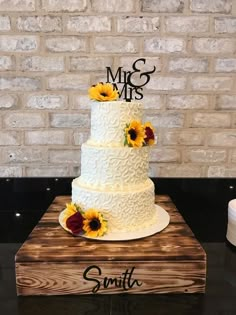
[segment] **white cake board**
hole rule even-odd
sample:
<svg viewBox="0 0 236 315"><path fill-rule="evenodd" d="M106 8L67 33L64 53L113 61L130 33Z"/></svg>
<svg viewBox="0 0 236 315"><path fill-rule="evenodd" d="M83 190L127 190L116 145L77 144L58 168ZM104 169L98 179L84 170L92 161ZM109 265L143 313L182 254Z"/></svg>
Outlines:
<svg viewBox="0 0 236 315"><path fill-rule="evenodd" d="M149 236L153 235L161 231L167 227L170 221L170 217L168 213L161 207L157 205L155 205L155 211L156 219L153 220L157 222L152 225L146 228L141 229L137 231L133 231L125 232L122 231L110 232L109 231L104 235L100 237L92 238L94 237L89 237L83 234L81 234L77 235L88 239L106 241L125 241L143 238ZM64 210L60 213L59 218L59 222L63 229L64 229L70 233L72 232L67 228L65 223L63 221L64 214L65 210Z"/></svg>

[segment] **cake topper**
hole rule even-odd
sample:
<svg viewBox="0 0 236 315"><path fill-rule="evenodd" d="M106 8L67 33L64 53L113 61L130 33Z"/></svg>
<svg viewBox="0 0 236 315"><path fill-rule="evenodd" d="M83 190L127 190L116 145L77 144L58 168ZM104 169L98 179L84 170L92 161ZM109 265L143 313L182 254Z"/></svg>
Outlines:
<svg viewBox="0 0 236 315"><path fill-rule="evenodd" d="M146 64L146 59L140 58L135 61L132 65L132 71L125 71L121 69L124 67L119 67L114 75L110 67L106 67L107 71L107 83L112 83L115 88L120 91L120 97L127 101L131 101L132 99L139 100L143 99L143 88L150 80L150 75L155 72L156 68L155 65L152 70L148 71L142 71L142 66ZM117 83L123 87L118 89Z"/></svg>

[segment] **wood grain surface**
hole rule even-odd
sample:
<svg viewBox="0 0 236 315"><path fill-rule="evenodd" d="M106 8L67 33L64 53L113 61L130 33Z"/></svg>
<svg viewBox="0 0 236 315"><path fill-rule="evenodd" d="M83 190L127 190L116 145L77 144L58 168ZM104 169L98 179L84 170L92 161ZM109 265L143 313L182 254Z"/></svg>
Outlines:
<svg viewBox="0 0 236 315"><path fill-rule="evenodd" d="M206 254L201 246L169 197L165 195L156 195L156 203L167 211L170 216L170 223L166 229L152 236L138 240L112 242L91 240L73 236L62 229L58 222L59 213L65 208L65 204L70 201L70 196L57 196L51 205L15 256L16 266L16 282L18 295L43 295L82 294L91 294L95 286L99 287L96 293L114 294L119 293L201 293L205 292L206 270ZM91 266L96 266L88 272L88 279L84 278L85 269Z"/></svg>

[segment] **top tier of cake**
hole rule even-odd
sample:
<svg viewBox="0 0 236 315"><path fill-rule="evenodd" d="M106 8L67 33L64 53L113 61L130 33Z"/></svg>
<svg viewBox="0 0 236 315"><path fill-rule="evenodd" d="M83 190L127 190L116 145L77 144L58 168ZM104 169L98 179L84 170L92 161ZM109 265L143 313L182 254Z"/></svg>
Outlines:
<svg viewBox="0 0 236 315"><path fill-rule="evenodd" d="M143 107L141 103L133 102L118 101L104 102L100 102L92 101L91 104L91 130L90 139L88 140L88 144L99 146L123 146L124 142L124 130L125 126L133 120L142 120L143 114Z"/></svg>

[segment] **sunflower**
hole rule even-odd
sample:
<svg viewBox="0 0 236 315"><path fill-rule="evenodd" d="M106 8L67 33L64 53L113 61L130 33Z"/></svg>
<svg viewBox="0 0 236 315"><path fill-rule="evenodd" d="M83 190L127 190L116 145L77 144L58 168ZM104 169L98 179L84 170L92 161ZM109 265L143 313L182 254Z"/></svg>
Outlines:
<svg viewBox="0 0 236 315"><path fill-rule="evenodd" d="M153 145L155 141L154 130L155 132L154 128L150 122L146 122L144 125L145 136L144 139L145 145Z"/></svg>
<svg viewBox="0 0 236 315"><path fill-rule="evenodd" d="M143 145L144 141L145 133L144 128L140 121L135 121L135 120L126 126L125 131L125 145L127 145L133 147L140 147Z"/></svg>
<svg viewBox="0 0 236 315"><path fill-rule="evenodd" d="M102 236L107 230L107 221L103 218L102 214L97 211L97 210L90 208L83 214L84 218L83 227L84 232L85 230L85 235L91 237L95 237Z"/></svg>
<svg viewBox="0 0 236 315"><path fill-rule="evenodd" d="M96 85L94 85L88 90L90 99L100 101L113 101L119 98L119 94L118 90L114 88L114 86L110 83L105 83L101 82Z"/></svg>

